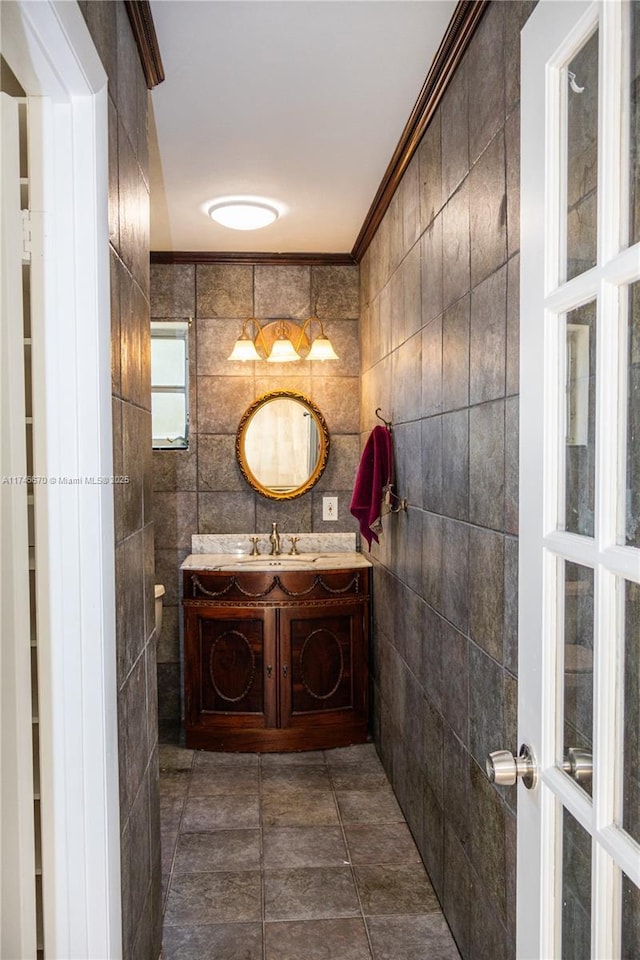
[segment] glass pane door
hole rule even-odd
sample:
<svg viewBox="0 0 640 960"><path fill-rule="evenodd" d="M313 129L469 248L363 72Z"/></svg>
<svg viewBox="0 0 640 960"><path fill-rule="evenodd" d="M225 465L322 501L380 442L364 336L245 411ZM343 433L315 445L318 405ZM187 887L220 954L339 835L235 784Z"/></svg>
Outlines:
<svg viewBox="0 0 640 960"><path fill-rule="evenodd" d="M518 955L619 960L639 956L640 816L640 194L637 139L640 131L640 3L621 0L587 3L541 1L524 29L522 112L521 438L521 486L519 727L538 759L537 797L519 796ZM537 921L526 921L531 896L539 906ZM538 850L526 837L533 830Z"/></svg>

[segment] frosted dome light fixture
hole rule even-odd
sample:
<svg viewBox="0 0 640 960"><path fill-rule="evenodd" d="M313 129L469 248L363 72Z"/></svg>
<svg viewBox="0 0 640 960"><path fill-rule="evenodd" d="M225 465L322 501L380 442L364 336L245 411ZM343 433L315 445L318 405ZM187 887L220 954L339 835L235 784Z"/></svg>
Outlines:
<svg viewBox="0 0 640 960"><path fill-rule="evenodd" d="M256 230L269 225L277 220L280 211L274 206L265 202L239 198L226 200L215 203L208 208L208 215L215 221L225 227L238 230Z"/></svg>

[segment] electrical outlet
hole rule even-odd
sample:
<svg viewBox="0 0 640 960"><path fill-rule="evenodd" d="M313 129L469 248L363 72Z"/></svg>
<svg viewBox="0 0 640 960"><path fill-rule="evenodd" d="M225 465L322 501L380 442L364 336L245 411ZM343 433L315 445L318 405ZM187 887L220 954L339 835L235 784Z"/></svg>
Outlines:
<svg viewBox="0 0 640 960"><path fill-rule="evenodd" d="M322 517L323 521L338 521L338 497L334 496L323 496L323 512Z"/></svg>

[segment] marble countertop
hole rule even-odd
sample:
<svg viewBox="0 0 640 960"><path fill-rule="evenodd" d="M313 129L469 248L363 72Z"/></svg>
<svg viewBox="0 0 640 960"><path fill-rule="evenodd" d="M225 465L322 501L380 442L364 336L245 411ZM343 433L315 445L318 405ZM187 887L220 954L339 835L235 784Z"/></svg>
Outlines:
<svg viewBox="0 0 640 960"><path fill-rule="evenodd" d="M181 565L182 570L237 571L242 570L262 572L279 571L325 571L371 567L371 563L363 554L353 551L337 551L339 552L302 553L298 556L283 554L276 556L266 554L258 556L241 556L224 553L198 553L190 554Z"/></svg>

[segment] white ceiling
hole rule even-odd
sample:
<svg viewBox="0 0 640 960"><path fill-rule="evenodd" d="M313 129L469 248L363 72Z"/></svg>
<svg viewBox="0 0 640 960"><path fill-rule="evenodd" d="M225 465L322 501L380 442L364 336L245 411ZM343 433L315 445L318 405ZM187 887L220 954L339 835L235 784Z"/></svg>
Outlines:
<svg viewBox="0 0 640 960"><path fill-rule="evenodd" d="M455 9L453 0L154 0L151 6L166 78L151 94L151 249L180 251L350 252ZM259 195L285 208L277 223L257 231L237 231L218 226L203 211L209 201L224 195Z"/></svg>

